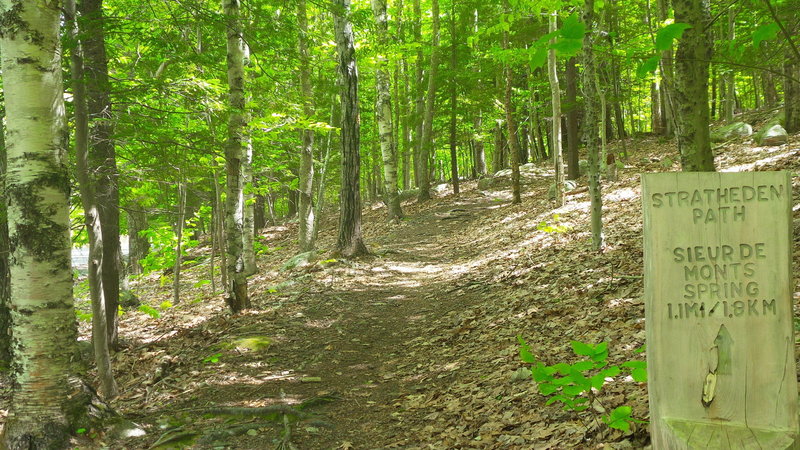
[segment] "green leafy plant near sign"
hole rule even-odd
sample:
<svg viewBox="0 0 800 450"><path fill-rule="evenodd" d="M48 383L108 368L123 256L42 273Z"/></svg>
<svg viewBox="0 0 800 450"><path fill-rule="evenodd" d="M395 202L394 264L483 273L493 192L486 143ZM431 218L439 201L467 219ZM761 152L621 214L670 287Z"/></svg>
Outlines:
<svg viewBox="0 0 800 450"><path fill-rule="evenodd" d="M531 364L531 375L538 385L539 391L542 395L548 396L547 405L557 402L563 403L563 410L579 412L587 410L595 411L589 408L595 401L599 402L597 396L604 384L606 378L619 375L622 371L621 367L628 369L635 381L643 382L647 380L646 361L628 361L618 366L608 364L608 344L604 342L594 345L571 341L571 346L575 354L586 358L572 364L562 362L549 366L536 359L527 343L521 336L516 336L520 345L519 354L522 361ZM611 428L629 432L633 423L645 423L630 416L632 411L630 406L623 405L613 409L610 413L600 415L601 420Z"/></svg>
<svg viewBox="0 0 800 450"><path fill-rule="evenodd" d="M550 223L543 221L537 225L537 229L546 233L552 234L557 233L564 233L569 231L573 228L571 226L560 223L561 219L560 215L554 214L552 217L552 222Z"/></svg>

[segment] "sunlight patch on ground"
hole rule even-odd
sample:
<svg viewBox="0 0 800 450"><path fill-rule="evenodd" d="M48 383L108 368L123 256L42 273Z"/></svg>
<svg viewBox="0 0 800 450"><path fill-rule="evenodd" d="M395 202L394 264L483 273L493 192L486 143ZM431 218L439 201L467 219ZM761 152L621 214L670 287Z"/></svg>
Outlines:
<svg viewBox="0 0 800 450"><path fill-rule="evenodd" d="M439 273L443 270L439 267L434 265L427 265L418 267L396 263L388 266L388 270L403 273L427 273L431 274L435 273Z"/></svg>
<svg viewBox="0 0 800 450"><path fill-rule="evenodd" d="M617 299L613 299L609 301L607 306L610 308L627 307L641 303L641 300L633 298L619 298Z"/></svg>
<svg viewBox="0 0 800 450"><path fill-rule="evenodd" d="M292 370L284 370L280 371L266 372L258 376L254 376L238 373L218 373L213 375L209 375L209 377L205 384L211 387L214 385L222 386L239 385L262 385L267 381L297 381L297 374ZM217 370L221 371L225 369L225 364L220 364Z"/></svg>
<svg viewBox="0 0 800 450"><path fill-rule="evenodd" d="M585 201L580 201L568 202L563 206L553 210L552 212L556 214L564 214L577 211L580 212L588 213L591 205L590 201L588 199Z"/></svg>
<svg viewBox="0 0 800 450"><path fill-rule="evenodd" d="M338 321L335 319L328 319L326 320L312 320L306 321L305 326L310 328L314 328L323 329L329 328Z"/></svg>
<svg viewBox="0 0 800 450"><path fill-rule="evenodd" d="M786 149L786 150L768 157L762 157L755 161L754 162L731 166L720 170L720 172L738 172L753 171L765 165L771 165L783 159L797 156L798 149ZM769 153L764 148L760 148L762 153Z"/></svg>
<svg viewBox="0 0 800 450"><path fill-rule="evenodd" d="M618 189L605 196L604 200L611 201L620 201L631 200L639 197L639 193L631 188L621 188L623 189Z"/></svg>

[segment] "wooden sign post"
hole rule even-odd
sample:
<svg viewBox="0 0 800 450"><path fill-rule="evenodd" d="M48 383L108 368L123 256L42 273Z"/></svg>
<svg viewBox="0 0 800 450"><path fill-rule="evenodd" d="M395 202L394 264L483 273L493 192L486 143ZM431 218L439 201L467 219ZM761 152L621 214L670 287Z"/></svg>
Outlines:
<svg viewBox="0 0 800 450"><path fill-rule="evenodd" d="M644 243L648 382L653 449L681 449L716 448L777 449L798 448L797 384L792 299L791 181L788 172L756 172L748 173L668 173L643 175Z"/></svg>

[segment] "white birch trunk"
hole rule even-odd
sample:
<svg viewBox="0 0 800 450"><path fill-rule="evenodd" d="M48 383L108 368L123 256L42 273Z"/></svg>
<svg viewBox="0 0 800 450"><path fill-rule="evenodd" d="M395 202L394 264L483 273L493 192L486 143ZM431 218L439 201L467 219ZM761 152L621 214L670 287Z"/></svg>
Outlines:
<svg viewBox="0 0 800 450"><path fill-rule="evenodd" d="M302 132L302 143L300 159L299 184L299 242L301 251L305 252L313 250L315 246L316 229L315 208L313 200L313 189L314 171L313 160L314 130L305 128ZM312 102L313 91L310 79L311 72L308 48L308 32L306 4L305 0L299 0L297 8L298 28L298 46L300 61L300 79L301 97L303 104L303 113L306 118L310 119L313 114Z"/></svg>
<svg viewBox="0 0 800 450"><path fill-rule="evenodd" d="M247 131L246 124L242 127L243 147L242 171L243 199L243 231L242 235L243 249L244 270L245 276L250 276L256 274L258 269L256 264L255 247L255 199L253 181L254 181L253 168L253 147L251 137ZM249 47L246 43L242 42L243 54L243 66L248 66L250 59L250 51ZM243 110L245 120L249 121L249 114Z"/></svg>
<svg viewBox="0 0 800 450"><path fill-rule="evenodd" d="M548 53L548 70L550 87L552 95L552 151L555 169L555 189L557 205L561 206L565 203L564 182L564 168L562 148L561 115L560 87L557 72L557 63L555 49L550 49ZM549 29L552 33L557 30L558 11L554 11L549 18Z"/></svg>
<svg viewBox="0 0 800 450"><path fill-rule="evenodd" d="M65 115L61 72L60 43L61 2L2 0L0 6L4 24L0 42L7 125L7 191L9 230L11 249L11 305L14 388L0 447L17 448L63 448L69 441L70 425L64 411L69 389L70 357L75 354L77 333L73 306L68 207L69 181L67 167ZM9 27L10 22L20 26Z"/></svg>
<svg viewBox="0 0 800 450"><path fill-rule="evenodd" d="M388 63L385 55L380 53L387 50L387 11L386 0L372 0L371 4L376 21L379 53L376 74L376 88L377 92L376 109L378 127L383 166L383 176L389 221L398 221L403 217L397 185L397 171L396 140L393 132L391 106L390 79L387 67Z"/></svg>
<svg viewBox="0 0 800 450"><path fill-rule="evenodd" d="M225 230L226 234L227 272L228 280L226 301L232 312L236 313L250 307L250 301L248 296L243 249L244 215L244 201L242 167L245 156L245 140L244 136L248 119L245 110L244 71L244 46L240 21L239 0L223 0L223 9L226 20L227 52L227 76L229 87L229 103L230 113L228 127L228 136L225 148L227 186Z"/></svg>

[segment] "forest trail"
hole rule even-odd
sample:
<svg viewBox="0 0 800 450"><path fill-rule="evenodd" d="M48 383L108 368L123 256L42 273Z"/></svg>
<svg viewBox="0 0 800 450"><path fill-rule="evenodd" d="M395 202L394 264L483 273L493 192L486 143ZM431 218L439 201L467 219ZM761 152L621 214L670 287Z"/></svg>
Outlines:
<svg viewBox="0 0 800 450"><path fill-rule="evenodd" d="M509 187L501 182L481 191L470 181L459 198L442 189L431 202L405 202L406 219L397 224L386 224L385 209L378 205L364 207L364 237L372 256L352 261L338 260L323 252L309 265L280 270L296 253L296 223L279 224L261 232L260 272L249 280L254 309L231 317L219 292L213 291L208 280L208 247L196 250L196 263L187 263L180 305L162 307L171 298L170 275L153 273L135 282L133 288L143 301L162 312L158 319L134 310L122 315L120 329L129 349L116 355L114 362L121 394L114 407L149 432L144 437L126 439L112 448L351 449L483 449L642 448L650 441L645 426L636 426L628 433L608 428L600 421L601 412L628 404L635 419L648 420L647 387L624 373L606 381L594 407L579 414L546 403L518 355L517 335L526 339L538 359L548 365L575 361L570 342L609 343L609 365L643 359L644 325L639 173L676 168L668 142L646 141L614 181L605 181L603 194L605 246L603 252L591 252L587 192L571 193L565 206L556 209L547 194L553 176L543 164L524 188L523 205L511 205ZM721 170L800 170L799 141L770 149L768 159L744 146L731 146L721 160ZM318 248L334 248L336 217L326 217ZM795 238L800 240L800 209L795 208ZM794 176L795 204L800 203L800 181ZM800 277L800 249L795 254L795 276Z"/></svg>
<svg viewBox="0 0 800 450"><path fill-rule="evenodd" d="M397 434L403 429L397 399L402 396L433 389L442 377L402 375L422 362L429 362L441 356L433 352L410 351L411 343L432 336L448 335L456 324L441 321L479 301L486 286L473 279L470 267L483 251L469 232L488 210L500 208L505 200L472 191L460 196L437 200L398 224L390 225L373 241L367 241L373 255L357 261L328 260L276 274L285 279L276 286L265 286L263 280L251 283L256 310L237 317L216 316L203 323L167 332L169 337L144 346L145 352L125 356L155 362L155 371L165 374L154 380L151 370L142 395L122 395L126 414L136 422L159 420L167 426L206 430L201 434L184 436L201 447L265 448L265 440L276 440L284 431L283 422L275 423L239 412L232 425L222 425L222 418L202 418L204 410L217 407L259 407L281 404L298 405L313 398L321 401L309 410L320 415L291 425L290 443L301 449L406 447L410 442ZM235 344L238 339L257 336L269 339L269 349L256 351ZM135 406L143 394L148 403L144 409Z"/></svg>

